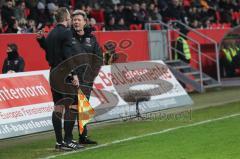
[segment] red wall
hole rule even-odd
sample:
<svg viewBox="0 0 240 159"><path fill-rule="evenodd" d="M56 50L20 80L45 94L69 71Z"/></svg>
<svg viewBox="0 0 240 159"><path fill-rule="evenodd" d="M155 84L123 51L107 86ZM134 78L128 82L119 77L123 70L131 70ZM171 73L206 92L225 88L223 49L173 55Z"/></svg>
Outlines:
<svg viewBox="0 0 240 159"><path fill-rule="evenodd" d="M117 45L116 49L118 53L125 54L127 58L126 62L129 61L140 61L149 60L148 38L147 31L121 31L117 32L94 32L101 46L103 46L106 42L111 41L115 42ZM36 34L17 34L19 35L13 34L0 34L0 68L2 68L3 61L6 57L6 48L7 43L16 43L19 48L19 53L24 57L26 64L25 70L27 71L47 69L49 68L45 59L45 54L43 50L39 46L35 38ZM215 53L214 55L215 50L214 46L205 39L194 33L191 31L188 35L193 39L197 40L201 45L201 51L205 53L210 56L215 58ZM230 29L214 29L216 30L208 29L197 30L215 40L219 43L224 36ZM202 56L203 62L203 68L206 73L210 73L215 72L215 63L207 59L206 57ZM192 57L197 60L197 56L196 52L192 50ZM197 63L192 63L192 65L197 67ZM194 44L190 44L195 48ZM122 61L123 62L125 61L125 57Z"/></svg>
<svg viewBox="0 0 240 159"><path fill-rule="evenodd" d="M148 41L147 31L125 31L120 32L94 32L101 46L108 41L114 41L117 45L116 52L127 55L127 61L140 61L149 60L149 56ZM25 71L29 71L38 70L48 69L48 65L45 59L45 53L39 46L36 40L36 34L0 34L0 67L2 71L2 66L3 62L6 57L6 49L8 43L16 43L18 46L20 55L24 58L26 64Z"/></svg>
<svg viewBox="0 0 240 159"><path fill-rule="evenodd" d="M44 51L40 48L36 40L35 41L36 35L32 34L22 35L24 34L17 34L19 35L13 34L1 34L0 37L0 62L1 74L2 72L2 65L4 60L7 56L6 50L7 48L7 44L10 43L15 43L18 45L18 49L21 56L23 56L23 57L25 61L25 70L29 70L27 71L34 70L47 69L48 67L48 65L46 61L45 60L45 55Z"/></svg>

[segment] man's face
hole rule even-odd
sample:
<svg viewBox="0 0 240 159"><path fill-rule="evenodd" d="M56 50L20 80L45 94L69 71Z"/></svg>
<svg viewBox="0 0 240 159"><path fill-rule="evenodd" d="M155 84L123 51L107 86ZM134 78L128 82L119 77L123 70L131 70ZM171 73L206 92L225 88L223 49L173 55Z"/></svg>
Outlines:
<svg viewBox="0 0 240 159"><path fill-rule="evenodd" d="M8 46L6 52L8 53L14 51L9 47Z"/></svg>
<svg viewBox="0 0 240 159"><path fill-rule="evenodd" d="M26 8L25 2L22 2L21 4L21 8L24 9Z"/></svg>
<svg viewBox="0 0 240 159"><path fill-rule="evenodd" d="M7 7L10 8L14 7L13 6L13 5L12 1L8 1L7 3Z"/></svg>
<svg viewBox="0 0 240 159"><path fill-rule="evenodd" d="M74 30L78 32L78 31L82 31L84 27L84 26L86 23L86 21L82 15L75 15L73 18L73 26Z"/></svg>

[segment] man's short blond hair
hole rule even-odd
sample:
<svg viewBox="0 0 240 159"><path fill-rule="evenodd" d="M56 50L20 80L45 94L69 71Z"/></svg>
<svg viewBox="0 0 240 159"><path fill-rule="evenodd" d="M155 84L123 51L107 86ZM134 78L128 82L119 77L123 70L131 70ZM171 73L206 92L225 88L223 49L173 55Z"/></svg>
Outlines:
<svg viewBox="0 0 240 159"><path fill-rule="evenodd" d="M85 20L87 20L87 17L86 12L85 12L82 10L76 9L78 10L74 10L72 14L72 18L77 15L82 15Z"/></svg>

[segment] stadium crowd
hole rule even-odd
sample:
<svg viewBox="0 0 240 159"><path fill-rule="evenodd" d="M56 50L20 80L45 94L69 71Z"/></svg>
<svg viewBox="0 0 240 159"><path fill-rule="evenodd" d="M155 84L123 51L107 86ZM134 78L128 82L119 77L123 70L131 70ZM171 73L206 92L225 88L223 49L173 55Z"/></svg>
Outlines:
<svg viewBox="0 0 240 159"><path fill-rule="evenodd" d="M88 16L88 23L92 25L97 30L133 30L144 29L144 24L150 22L161 20L165 22L176 19L181 21L194 28L214 28L233 27L240 24L240 0L4 0L0 2L0 10L1 15L0 24L0 33L34 33L44 28L47 33L53 26L57 22L54 16L58 7L67 7L71 11L75 9L80 9L85 10Z"/></svg>

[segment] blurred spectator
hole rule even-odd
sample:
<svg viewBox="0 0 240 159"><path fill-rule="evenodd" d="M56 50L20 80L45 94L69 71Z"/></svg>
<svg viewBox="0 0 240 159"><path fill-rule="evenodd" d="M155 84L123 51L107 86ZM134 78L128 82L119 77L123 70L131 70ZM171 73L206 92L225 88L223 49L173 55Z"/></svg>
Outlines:
<svg viewBox="0 0 240 159"><path fill-rule="evenodd" d="M57 0L59 8L60 7L64 7L69 8L70 0Z"/></svg>
<svg viewBox="0 0 240 159"><path fill-rule="evenodd" d="M38 18L38 14L37 16L38 12L37 5L38 4L38 0L25 0L26 4L26 5L29 9L29 14L27 18L28 19L32 19L36 21L39 21L37 20Z"/></svg>
<svg viewBox="0 0 240 159"><path fill-rule="evenodd" d="M144 23L161 20L167 22L170 20L179 20L190 26L197 28L202 27L207 28L213 25L220 25L235 26L240 24L240 0L167 0L93 0L4 0L6 2L0 1L0 6L3 28L7 28L9 24L12 25L14 19L20 20L24 18L26 20L31 19L35 21L35 25L37 30L41 29L47 26L52 27L55 23L55 16L54 18L55 10L60 6L64 6L70 9L70 14L73 9L77 8L83 10L87 13L88 19L94 18L98 22L96 25L100 26L104 20L106 23L106 28L111 29L117 26L119 22L129 27L133 24L144 26ZM116 24L109 26L108 22L113 21L111 17L115 17ZM15 1L17 5L15 8Z"/></svg>
<svg viewBox="0 0 240 159"><path fill-rule="evenodd" d="M88 5L85 5L85 9L84 10L86 14L88 19L92 18L91 17L91 15L92 7Z"/></svg>
<svg viewBox="0 0 240 159"><path fill-rule="evenodd" d="M12 20L15 19L14 14L14 10L13 1L11 0L7 0L5 4L2 8L1 12L2 20L4 24L7 23L7 24L11 23Z"/></svg>
<svg viewBox="0 0 240 159"><path fill-rule="evenodd" d="M20 56L18 52L18 48L16 44L12 43L11 43L7 45L7 57L4 61L4 63L2 69L2 73L9 73L22 72L24 71L25 63L22 57Z"/></svg>
<svg viewBox="0 0 240 159"><path fill-rule="evenodd" d="M47 8L49 12L49 13L53 13L57 11L58 7L58 5L52 2L47 4Z"/></svg>
<svg viewBox="0 0 240 159"><path fill-rule="evenodd" d="M187 20L187 16L182 4L183 3L181 3L177 0L171 0L169 3L167 8L165 12L164 13L165 19L164 19L165 21L172 20L179 20L183 22L186 22Z"/></svg>
<svg viewBox="0 0 240 159"><path fill-rule="evenodd" d="M94 26L96 25L96 20L94 18L90 18L89 21L89 25Z"/></svg>
<svg viewBox="0 0 240 159"><path fill-rule="evenodd" d="M31 20L28 20L27 25L27 33L37 33L37 30L35 21L33 19L29 19Z"/></svg>
<svg viewBox="0 0 240 159"><path fill-rule="evenodd" d="M126 25L129 26L133 21L134 15L133 17L132 4L129 2L127 2L123 11L123 14Z"/></svg>
<svg viewBox="0 0 240 159"><path fill-rule="evenodd" d="M20 1L17 6L14 13L16 19L19 20L23 18L26 19L29 13L29 11L26 7L26 3L24 1Z"/></svg>
<svg viewBox="0 0 240 159"><path fill-rule="evenodd" d="M20 29L18 21L15 19L14 19L10 21L7 28L6 33L20 33L20 30L22 29Z"/></svg>
<svg viewBox="0 0 240 159"><path fill-rule="evenodd" d="M38 15L37 22L38 24L37 29L41 29L45 26L48 21L49 23L49 18L46 13L45 10L46 9L44 3L43 3L39 1L37 5L37 10L38 8L37 13L37 17Z"/></svg>
<svg viewBox="0 0 240 159"><path fill-rule="evenodd" d="M159 14L159 10L157 6L154 5L156 4L151 3L148 10L149 15L148 20L148 21L152 22L150 21L161 21L162 19L162 17L160 13Z"/></svg>
<svg viewBox="0 0 240 159"><path fill-rule="evenodd" d="M121 4L115 5L114 4L114 9L112 13L116 20L117 21L118 21L122 18L124 18L124 5L120 3Z"/></svg>
<svg viewBox="0 0 240 159"><path fill-rule="evenodd" d="M140 5L137 3L136 2L133 6L133 19L132 24L144 24L146 21L146 14L145 16L144 12L140 11Z"/></svg>
<svg viewBox="0 0 240 159"><path fill-rule="evenodd" d="M123 18L120 18L118 21L118 22L115 28L117 30L129 30L129 29L125 24L125 22Z"/></svg>
<svg viewBox="0 0 240 159"><path fill-rule="evenodd" d="M56 12L58 8L58 6L54 3L48 3L47 6L48 12L48 16L49 20L44 24L46 25L50 25L50 26L55 24L56 22L56 17L55 19Z"/></svg>
<svg viewBox="0 0 240 159"><path fill-rule="evenodd" d="M191 22L190 21L190 26L193 28L201 28L202 26L201 22L200 22L196 19L194 20Z"/></svg>
<svg viewBox="0 0 240 159"><path fill-rule="evenodd" d="M105 30L115 30L116 28L115 17L111 16L113 17L110 17L108 22L107 23L105 27Z"/></svg>
<svg viewBox="0 0 240 159"><path fill-rule="evenodd" d="M19 25L18 33L17 31L18 35L20 33L27 33L27 21L26 21L24 18L20 19L18 23L19 23L18 27Z"/></svg>
<svg viewBox="0 0 240 159"><path fill-rule="evenodd" d="M0 19L0 34L5 32L4 31L4 30L1 18Z"/></svg>
<svg viewBox="0 0 240 159"><path fill-rule="evenodd" d="M143 16L144 22L148 22L148 17L147 4L144 2L142 2L140 6L140 11L142 18Z"/></svg>

